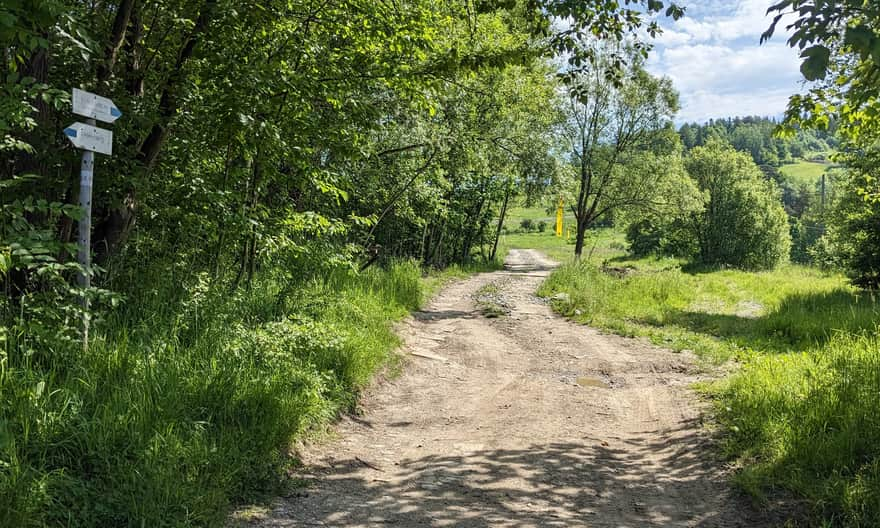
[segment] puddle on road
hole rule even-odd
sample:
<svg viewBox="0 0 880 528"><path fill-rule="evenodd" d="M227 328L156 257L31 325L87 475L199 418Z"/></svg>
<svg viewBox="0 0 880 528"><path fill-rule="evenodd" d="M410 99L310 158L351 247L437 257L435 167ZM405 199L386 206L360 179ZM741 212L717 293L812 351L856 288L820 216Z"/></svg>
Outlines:
<svg viewBox="0 0 880 528"><path fill-rule="evenodd" d="M576 381L577 384L583 387L604 388L610 388L610 385L606 382L600 379L592 377L579 377Z"/></svg>

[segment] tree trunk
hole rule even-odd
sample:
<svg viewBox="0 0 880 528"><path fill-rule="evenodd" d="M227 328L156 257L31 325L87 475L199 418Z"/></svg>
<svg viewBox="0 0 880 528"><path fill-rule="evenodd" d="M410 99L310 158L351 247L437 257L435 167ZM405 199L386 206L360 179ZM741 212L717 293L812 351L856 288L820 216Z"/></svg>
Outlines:
<svg viewBox="0 0 880 528"><path fill-rule="evenodd" d="M142 41L144 28L141 17L141 5L139 0L135 0L135 5L132 10L130 18L130 26L127 32L125 46L129 60L126 73L126 88L131 96L138 97L144 96L144 74L142 61L143 57L143 48Z"/></svg>
<svg viewBox="0 0 880 528"><path fill-rule="evenodd" d="M468 227L473 223L477 222L482 212L485 200L485 198L481 198L478 203L472 215L468 215L466 222L466 227L467 231L462 244L461 249L459 262L463 264L470 256L471 246L472 248L475 233L475 229Z"/></svg>
<svg viewBox="0 0 880 528"><path fill-rule="evenodd" d="M509 186L506 191L495 234L493 246L490 256L490 261L494 260L496 256L499 240L506 214L511 191Z"/></svg>
<svg viewBox="0 0 880 528"><path fill-rule="evenodd" d="M576 232L575 259L580 260L583 251L585 232L589 224L587 202L592 184L592 172L586 161L586 145L582 142L582 148L580 170L580 185L577 202L576 217Z"/></svg>
<svg viewBox="0 0 880 528"><path fill-rule="evenodd" d="M130 20L135 0L121 0L118 5L113 23L111 27L110 35L105 47L104 58L104 62L98 66L97 73L97 79L99 83L104 83L111 79L120 48L125 40L126 33Z"/></svg>
<svg viewBox="0 0 880 528"><path fill-rule="evenodd" d="M589 224L585 219L577 218L577 229L575 249L575 259L580 260L583 250L586 230Z"/></svg>
<svg viewBox="0 0 880 528"><path fill-rule="evenodd" d="M435 268L443 268L443 244L446 233L446 219L444 218L441 223L439 237L431 256L430 265Z"/></svg>
<svg viewBox="0 0 880 528"><path fill-rule="evenodd" d="M212 20L217 0L205 0L202 5L196 22L180 51L160 96L158 116L149 133L140 146L137 160L142 170L149 174L154 165L167 137L167 128L179 109L179 92L186 79L185 66L206 32ZM123 206L110 211L101 218L96 220L94 243L96 249L98 262L104 262L125 243L135 222L137 209L136 189L131 185L126 191Z"/></svg>

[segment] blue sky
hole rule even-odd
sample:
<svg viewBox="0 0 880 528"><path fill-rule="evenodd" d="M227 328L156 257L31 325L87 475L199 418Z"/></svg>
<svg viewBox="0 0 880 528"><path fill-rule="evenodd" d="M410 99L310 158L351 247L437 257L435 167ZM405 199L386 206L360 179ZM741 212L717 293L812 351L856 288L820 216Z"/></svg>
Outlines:
<svg viewBox="0 0 880 528"><path fill-rule="evenodd" d="M764 14L773 0L683 0L682 4L687 7L686 17L678 21L663 20L664 34L655 41L655 47L648 62L648 69L653 73L671 77L681 95L682 108L676 122L703 122L711 118L752 115L778 116L784 111L788 96L801 90L798 53L785 44L784 23L780 25L777 36L769 42L759 46L760 36L772 20Z"/></svg>

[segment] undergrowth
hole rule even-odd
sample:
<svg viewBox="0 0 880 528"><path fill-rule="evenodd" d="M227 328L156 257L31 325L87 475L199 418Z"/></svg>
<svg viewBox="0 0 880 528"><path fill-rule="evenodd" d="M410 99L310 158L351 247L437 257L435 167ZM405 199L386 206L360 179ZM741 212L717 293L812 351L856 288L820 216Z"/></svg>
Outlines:
<svg viewBox="0 0 880 528"><path fill-rule="evenodd" d="M387 361L398 342L390 324L421 305L425 297L448 276L465 273L462 269L423 278L418 265L402 261L384 269L370 269L360 274L340 271L290 289L270 279L256 280L251 290L233 293L196 282L184 294L159 289L123 306L101 324L88 352L75 342L59 341L49 348L24 333L9 333L0 360L0 526L18 527L57 526L220 526L231 506L275 489L291 461L286 450L291 440L349 407L377 369Z"/></svg>
<svg viewBox="0 0 880 528"><path fill-rule="evenodd" d="M717 415L726 427L725 448L729 455L739 458L743 466L736 476L736 482L745 490L761 501L776 487L793 491L803 498L817 521L831 526L880 527L880 415L877 410L880 399L880 342L874 331L863 335L838 333L822 346L800 353L757 355L745 363L739 373L710 387L709 391L715 398Z"/></svg>

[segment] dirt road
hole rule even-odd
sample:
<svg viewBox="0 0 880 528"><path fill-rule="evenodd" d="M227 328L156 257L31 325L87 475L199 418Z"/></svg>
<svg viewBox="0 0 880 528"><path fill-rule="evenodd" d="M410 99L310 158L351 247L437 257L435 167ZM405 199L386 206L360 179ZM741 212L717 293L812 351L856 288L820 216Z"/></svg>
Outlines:
<svg viewBox="0 0 880 528"><path fill-rule="evenodd" d="M338 439L309 448L304 454L310 486L275 505L256 525L266 527L332 526L433 526L496 527L582 526L599 527L690 526L725 527L761 525L728 487L700 423L700 405L687 386L700 378L690 358L633 340L605 334L558 318L534 292L553 264L534 250L513 250L504 271L476 276L450 285L401 329L409 359L401 377L377 386L365 400L363 417L345 419L338 427ZM475 307L474 293L489 283L511 314L491 320Z"/></svg>

